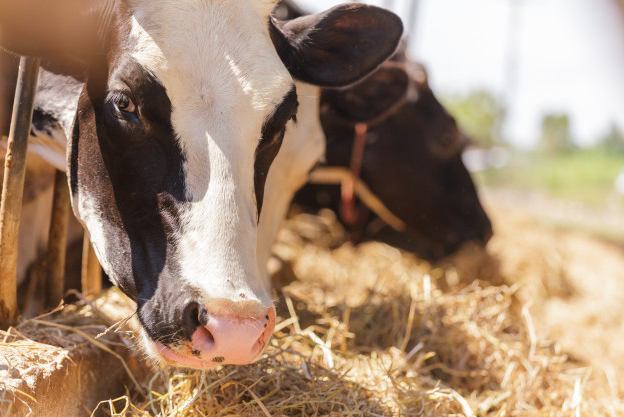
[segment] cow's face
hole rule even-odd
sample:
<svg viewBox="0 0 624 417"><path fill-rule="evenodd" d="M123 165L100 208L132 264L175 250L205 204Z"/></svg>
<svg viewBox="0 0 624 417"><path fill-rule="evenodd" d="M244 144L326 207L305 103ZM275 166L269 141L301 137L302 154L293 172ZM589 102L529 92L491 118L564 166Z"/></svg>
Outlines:
<svg viewBox="0 0 624 417"><path fill-rule="evenodd" d="M270 18L274 0L128 0L124 1L64 0L50 7L45 1L26 0L15 6L0 6L0 44L19 52L48 54L61 62L68 56L88 65L88 77L80 99L68 156L68 165L74 212L84 222L105 272L124 292L137 301L147 351L171 364L200 368L224 364L247 364L258 356L273 331L275 315L268 289L256 261L256 238L266 176L284 137L286 123L296 115L298 103L293 76L311 84L339 86L352 83L376 68L395 48L402 30L400 21L391 13L370 6L348 5L285 23ZM15 36L24 30L13 24L26 14L49 31L33 26L34 33L44 35L30 43ZM76 17L56 26L57 8Z"/></svg>
<svg viewBox="0 0 624 417"><path fill-rule="evenodd" d="M169 2L133 1L118 13L118 20L127 23L115 29L105 82L90 80L80 102L78 122L70 162L74 207L90 233L96 252L110 278L137 301L148 349L184 366L203 363L245 363L257 356L273 329L274 313L268 291L263 287L255 258L257 216L261 207L266 170L278 151L286 122L297 113L297 96L292 79L272 45L268 32L269 3L258 3L255 8L245 1Z"/></svg>
<svg viewBox="0 0 624 417"><path fill-rule="evenodd" d="M453 251L462 243L473 240L486 243L492 234L491 224L480 203L473 183L460 157L467 141L454 119L438 101L428 85L424 67L411 62L396 63L389 62L367 79L349 89L337 91L326 91L323 96L322 121L330 142L327 147L327 160L329 165L348 165L353 141L353 122L371 122L360 176L391 211L407 224L410 243L396 234L384 232L383 238L417 251L422 255L435 258Z"/></svg>

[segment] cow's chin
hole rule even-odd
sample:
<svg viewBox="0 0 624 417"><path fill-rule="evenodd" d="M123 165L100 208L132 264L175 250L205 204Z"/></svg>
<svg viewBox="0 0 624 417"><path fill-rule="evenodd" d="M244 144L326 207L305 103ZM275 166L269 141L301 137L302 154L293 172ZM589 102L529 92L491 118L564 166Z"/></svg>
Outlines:
<svg viewBox="0 0 624 417"><path fill-rule="evenodd" d="M172 366L196 369L206 369L220 365L212 362L203 361L197 358L178 353L159 342L148 341L146 345L152 347L148 350L151 357L159 362Z"/></svg>
<svg viewBox="0 0 624 417"><path fill-rule="evenodd" d="M196 369L208 369L223 365L222 363L216 363L212 361L204 361L198 358L180 353L166 346L160 342L154 342L146 336L144 336L143 346L148 355L156 362L166 365L177 367ZM262 348L254 360L254 361L259 357L262 350Z"/></svg>

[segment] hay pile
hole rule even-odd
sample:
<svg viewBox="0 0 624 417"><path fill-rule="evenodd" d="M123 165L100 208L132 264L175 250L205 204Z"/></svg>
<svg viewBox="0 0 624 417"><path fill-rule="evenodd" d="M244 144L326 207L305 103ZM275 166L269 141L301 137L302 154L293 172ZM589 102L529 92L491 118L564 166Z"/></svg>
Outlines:
<svg viewBox="0 0 624 417"><path fill-rule="evenodd" d="M515 297L518 286L493 285L478 281L466 284L456 259L454 263L437 268L382 244L370 243L354 247L346 245L330 250L341 238L341 233L330 217L299 216L282 231L276 251L284 264L280 271L282 282L292 279L278 294L278 322L274 336L262 359L252 365L243 367L228 366L207 372L155 369L150 379L144 381L148 396L130 394L101 407L116 415L149 416L213 416L226 415L307 416L318 415L387 416L391 415L460 416L605 416L624 415L624 405L610 392L603 376L569 361L555 343L537 339L527 310L518 307ZM475 262L475 255L468 253L464 262Z"/></svg>
<svg viewBox="0 0 624 417"><path fill-rule="evenodd" d="M90 409L95 408L102 396L123 395L123 385L133 385L139 392L142 388L137 379L138 364L129 353L130 339L111 333L103 334L110 324L96 305L82 301L76 305L60 306L53 312L24 321L15 327L0 332L0 416L90 415ZM127 305L126 301L112 293L105 297L113 303Z"/></svg>
<svg viewBox="0 0 624 417"><path fill-rule="evenodd" d="M319 217L300 215L283 228L276 246L275 277L281 284L275 295L278 313L276 332L260 361L248 366L227 366L204 372L169 369L129 362L139 386L129 384L127 395L101 403L93 412L119 416L314 416L449 416L624 416L624 404L603 374L567 357L556 343L538 338L524 299L529 296L524 283L510 283L504 265L478 248L467 247L452 259L435 267L381 243L368 243L356 247L341 245L344 233L328 213ZM106 315L122 307L94 302L91 314Z"/></svg>

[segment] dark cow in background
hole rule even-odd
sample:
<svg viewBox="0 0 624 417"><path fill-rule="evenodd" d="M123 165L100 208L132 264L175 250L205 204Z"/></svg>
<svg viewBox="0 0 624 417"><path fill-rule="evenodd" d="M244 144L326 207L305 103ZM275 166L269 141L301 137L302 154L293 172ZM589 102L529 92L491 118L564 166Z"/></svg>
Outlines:
<svg viewBox="0 0 624 417"><path fill-rule="evenodd" d="M491 224L479 201L474 185L462 161L462 152L468 141L464 134L458 129L454 119L438 101L428 85L426 73L423 66L400 57L396 57L362 82L344 90L324 91L321 100L321 119L326 138L325 166L350 167L354 142L354 131L356 123L367 123L368 129L361 165L360 178L393 215L403 221L405 230L398 232L379 220L378 216L360 202L356 203L358 218L348 226L354 240L376 239L416 252L425 258L438 258L451 252L467 241L476 241L485 244L492 235ZM328 207L339 213L344 210L339 186L308 184L295 196L295 203L311 208Z"/></svg>
<svg viewBox="0 0 624 417"><path fill-rule="evenodd" d="M360 202L356 203L357 218L346 225L354 241L370 239L380 240L413 251L426 258L438 258L454 251L463 243L473 240L485 244L492 235L491 224L479 201L475 187L462 161L462 153L469 140L458 128L454 119L439 102L429 86L426 72L423 66L408 59L403 49L370 76L352 87L335 90L322 90L320 116L326 140L325 161L321 167L339 167L347 169L351 166L356 124L361 123L368 125L359 177L395 221L401 230L395 230ZM340 186L308 184L295 195L294 203L312 211L325 207L333 209L336 213L345 212ZM292 19L307 14L290 0L281 2L274 12L280 19Z"/></svg>
<svg viewBox="0 0 624 417"><path fill-rule="evenodd" d="M317 119L306 118L307 111L295 122L299 101L302 107L318 109L317 87L347 86L369 74L394 53L402 33L402 23L395 14L373 6L346 4L318 14L284 22L270 16L275 0L22 0L0 2L0 45L14 53L43 56L31 142L43 144L35 149L51 164L67 170L74 213L87 230L104 271L119 288L136 301L145 349L155 358L170 364L196 368L248 363L258 357L273 332L275 317L264 253L259 252L259 242L268 242L282 212L283 201L274 201L291 178L303 179L323 151L322 137L308 133L321 130ZM67 165L60 167L58 154L67 148ZM290 159L279 157L286 152Z"/></svg>

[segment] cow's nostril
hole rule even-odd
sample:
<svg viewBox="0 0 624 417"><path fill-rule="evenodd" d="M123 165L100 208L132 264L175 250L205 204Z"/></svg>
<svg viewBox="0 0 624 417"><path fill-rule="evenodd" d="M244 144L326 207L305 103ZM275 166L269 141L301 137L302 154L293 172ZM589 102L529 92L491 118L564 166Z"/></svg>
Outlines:
<svg viewBox="0 0 624 417"><path fill-rule="evenodd" d="M195 331L201 324L202 316L201 318L202 309L205 313L205 310L196 302L191 302L184 308L183 313L182 321L185 335L188 340L192 340L192 336Z"/></svg>
<svg viewBox="0 0 624 417"><path fill-rule="evenodd" d="M198 317L199 322L202 326L206 326L208 322L208 313L206 309L202 307L199 312Z"/></svg>

